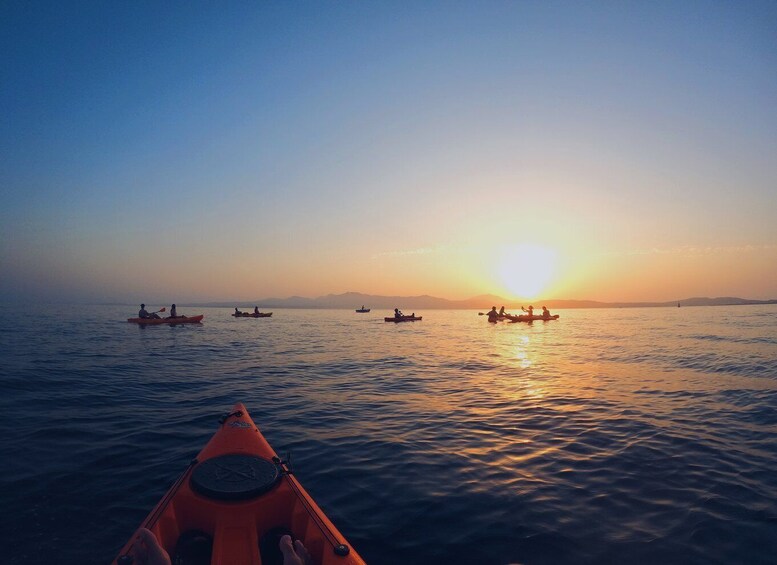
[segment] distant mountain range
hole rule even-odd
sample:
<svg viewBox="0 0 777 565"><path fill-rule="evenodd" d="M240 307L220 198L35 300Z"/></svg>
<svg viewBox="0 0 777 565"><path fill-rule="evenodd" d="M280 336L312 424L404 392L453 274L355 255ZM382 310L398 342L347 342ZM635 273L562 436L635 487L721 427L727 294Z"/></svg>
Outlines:
<svg viewBox="0 0 777 565"><path fill-rule="evenodd" d="M229 307L250 308L258 305L261 309L276 308L330 309L355 309L363 306L374 309L392 310L397 307L404 311L436 309L488 309L492 306L504 306L508 309L514 310L529 305L529 301L521 303L493 295L482 295L463 300L450 300L427 295L415 296L389 296L371 295L354 292L348 292L341 294L331 294L315 298L295 296L284 298L269 298L253 301L214 302L190 304L186 306ZM696 297L666 302L604 302L585 300L563 300L553 299L532 301L536 307L544 305L551 309L592 308L668 307L687 306L723 306L757 304L777 304L777 300L752 300L734 297L721 297L715 298Z"/></svg>

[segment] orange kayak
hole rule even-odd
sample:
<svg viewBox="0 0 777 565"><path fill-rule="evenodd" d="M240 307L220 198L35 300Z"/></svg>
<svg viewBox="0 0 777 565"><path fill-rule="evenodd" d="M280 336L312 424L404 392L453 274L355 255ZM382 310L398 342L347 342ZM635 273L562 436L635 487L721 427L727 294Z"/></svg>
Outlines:
<svg viewBox="0 0 777 565"><path fill-rule="evenodd" d="M303 542L314 563L322 565L356 565L365 563L309 495L262 435L242 404L238 402L229 414L220 419L220 428L139 527L151 530L176 564L176 555L198 551L198 558L210 556L211 565L259 565L272 562L278 557L267 554L275 550L281 533L288 533ZM133 546L139 534L136 530L112 564L121 565L134 562Z"/></svg>
<svg viewBox="0 0 777 565"><path fill-rule="evenodd" d="M131 318L127 319L127 322L132 323L136 323L142 325L180 324L189 323L200 323L204 317L204 315L197 315L199 316L168 318L161 318L157 319L153 318Z"/></svg>

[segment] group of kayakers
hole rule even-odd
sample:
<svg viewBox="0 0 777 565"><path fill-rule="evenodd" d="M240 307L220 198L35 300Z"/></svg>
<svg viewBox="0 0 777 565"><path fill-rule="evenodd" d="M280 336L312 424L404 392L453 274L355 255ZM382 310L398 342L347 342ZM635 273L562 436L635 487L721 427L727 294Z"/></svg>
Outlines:
<svg viewBox="0 0 777 565"><path fill-rule="evenodd" d="M500 318L508 318L512 316L511 314L505 312L505 307L502 305L498 312L495 305L488 313L488 322L496 323ZM529 319L533 319L534 315L533 312L534 308L531 304L528 309L521 306L521 310L527 313ZM551 312L544 306L542 306L542 310L541 319L551 319Z"/></svg>
<svg viewBox="0 0 777 565"><path fill-rule="evenodd" d="M138 318L145 319L161 319L158 313L165 311L165 307L155 312L147 312L145 304L141 304L138 314ZM185 318L186 316L177 314L176 304L172 304L170 308L168 319L173 318ZM236 306L235 311L235 316L241 316L245 313L241 312ZM258 306L254 306L254 315L258 315L260 314Z"/></svg>
<svg viewBox="0 0 777 565"><path fill-rule="evenodd" d="M142 304L138 313L138 318L145 319L161 319L157 312L165 312L165 307L159 310L154 312L147 312L145 304ZM169 314L168 319L175 318L185 318L186 316L177 314L176 304L172 304L170 310Z"/></svg>
<svg viewBox="0 0 777 565"><path fill-rule="evenodd" d="M513 317L512 315L505 312L505 306L503 306L497 311L496 306L492 306L492 308L487 314L489 322L495 323L501 319ZM147 312L145 304L142 304L138 313L138 318L145 319L161 319L157 312L165 312L165 307L155 312ZM177 314L176 304L172 304L169 313L168 319L177 318L185 318L186 316ZM551 319L551 314L547 307L542 306L542 314L537 318L546 319ZM534 315L534 308L531 304L527 309L521 306L521 310L527 313L529 319L533 319ZM394 308L394 318L399 319L406 317L398 308ZM245 314L235 306L235 316L241 316ZM258 306L255 305L253 315L260 315ZM412 313L409 317L414 317L416 313Z"/></svg>

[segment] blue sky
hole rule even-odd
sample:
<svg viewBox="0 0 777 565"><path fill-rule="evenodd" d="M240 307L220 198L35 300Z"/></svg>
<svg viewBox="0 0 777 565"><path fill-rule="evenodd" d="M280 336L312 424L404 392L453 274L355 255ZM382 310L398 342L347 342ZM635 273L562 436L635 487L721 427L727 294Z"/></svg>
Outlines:
<svg viewBox="0 0 777 565"><path fill-rule="evenodd" d="M459 297L511 290L492 268L502 248L530 243L558 252L557 279L545 291L561 298L670 299L699 294L777 298L777 183L777 4L771 3L365 2L269 4L9 3L0 6L0 202L0 293L8 299L154 301L243 298L354 291ZM680 269L675 287L644 274Z"/></svg>

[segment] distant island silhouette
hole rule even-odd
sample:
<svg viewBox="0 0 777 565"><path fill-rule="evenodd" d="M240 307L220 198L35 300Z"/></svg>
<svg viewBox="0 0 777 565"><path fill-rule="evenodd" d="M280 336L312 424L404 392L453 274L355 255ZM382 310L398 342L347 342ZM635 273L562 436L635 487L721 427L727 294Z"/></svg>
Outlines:
<svg viewBox="0 0 777 565"><path fill-rule="evenodd" d="M428 295L412 296L392 296L372 295L355 292L348 292L341 294L330 294L315 298L296 296L285 298L268 298L251 301L242 300L190 303L185 306L224 307L295 308L306 309L351 309L364 305L373 309L392 309L398 306L404 309L478 309L504 305L508 309L516 309L529 304L544 305L552 309L593 308L675 307L680 306L724 306L766 304L777 304L777 299L767 300L753 300L734 297L698 297L662 302L604 302L588 300L572 300L550 299L519 302L494 295L486 294L462 300L451 300Z"/></svg>

